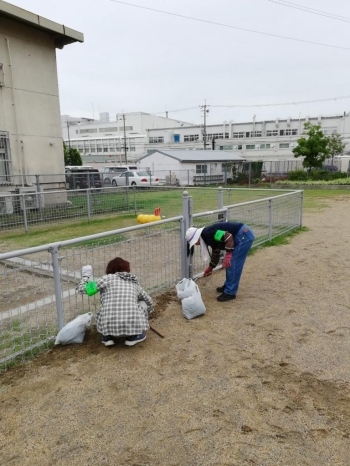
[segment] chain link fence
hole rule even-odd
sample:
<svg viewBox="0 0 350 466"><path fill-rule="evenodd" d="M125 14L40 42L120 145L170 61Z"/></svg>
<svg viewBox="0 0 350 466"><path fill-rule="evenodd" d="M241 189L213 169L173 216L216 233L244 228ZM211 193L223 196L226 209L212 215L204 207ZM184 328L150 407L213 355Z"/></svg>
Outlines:
<svg viewBox="0 0 350 466"><path fill-rule="evenodd" d="M183 188L163 187L143 189L128 187L114 187L99 189L73 190L65 191L37 192L35 188L23 188L20 194L0 194L0 232L5 232L10 230L21 229L27 232L43 225L56 223L60 224L75 221L91 221L98 218L122 216L126 223L134 224L137 214L153 214L156 208L161 208L161 216L167 218L181 214L182 210L182 196ZM194 200L194 205L197 212L207 209L214 209L217 205L217 190L213 188L188 188ZM273 192L267 189L251 190L243 188L225 190L225 205L270 196Z"/></svg>
<svg viewBox="0 0 350 466"><path fill-rule="evenodd" d="M182 277L198 276L205 267L200 254L188 255L185 234L186 229L193 224L198 227L208 225L224 219L245 222L255 231L256 239L253 246L256 247L273 238L302 226L303 191L296 191L238 204L225 206L224 202L228 197L223 188L215 191L215 209L208 211L208 207L200 211L195 208L196 198L192 195L196 190L180 193L179 200L182 211L180 215L143 225L137 225L102 233L27 249L0 254L0 282L1 290L0 313L0 372L18 360L23 360L32 355L41 348L51 345L59 329L67 322L85 312L96 312L99 307L99 295L90 298L76 293L75 288L80 279L82 265L92 264L94 277L103 276L108 261L117 256L125 257L131 264L132 272L136 274L142 287L153 296L173 288Z"/></svg>

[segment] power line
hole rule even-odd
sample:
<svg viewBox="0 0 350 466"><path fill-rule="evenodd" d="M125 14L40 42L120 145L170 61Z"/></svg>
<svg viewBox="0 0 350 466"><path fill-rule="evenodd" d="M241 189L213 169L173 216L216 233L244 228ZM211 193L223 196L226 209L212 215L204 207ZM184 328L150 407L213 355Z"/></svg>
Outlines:
<svg viewBox="0 0 350 466"><path fill-rule="evenodd" d="M273 0L267 0L270 2L274 3L291 8L296 9L321 16L323 16L332 19L345 22L350 22L350 18L347 18L339 15L335 15L331 13L324 12L324 11L311 8L296 4L293 3L288 1L280 0L281 1Z"/></svg>
<svg viewBox="0 0 350 466"><path fill-rule="evenodd" d="M249 107L268 107L288 105L295 105L308 103L312 103L341 100L348 99L350 98L350 94L345 96L333 97L330 98L320 99L301 101L288 102L280 103L255 104L250 104L244 105L246 104L228 105L206 105L207 107L218 108L226 108ZM188 108L171 110L167 110L168 113L173 113L188 110L197 109L198 107L190 107ZM165 112L152 113L150 114L154 115ZM200 105L199 108L204 108Z"/></svg>
<svg viewBox="0 0 350 466"><path fill-rule="evenodd" d="M210 24L227 28L234 29L257 34L278 38L286 40L294 41L327 47L346 50L350 50L350 48L311 41L296 38L285 36L244 28L239 27L217 22L202 19L189 16L183 15L143 6L125 2L117 0L109 0L113 2L137 8L155 12L177 17L194 21Z"/></svg>
<svg viewBox="0 0 350 466"><path fill-rule="evenodd" d="M274 107L288 105L294 105L310 103L314 103L330 101L335 100L333 101L349 99L350 95L334 97L323 99L316 99L312 100L298 101L278 103L252 104L246 104L224 105L206 105L206 107L217 108L239 108L262 107ZM182 108L183 109L166 110L167 113L173 113L201 108L204 106L199 105L201 106ZM155 113L149 111L150 115L156 115L161 113L165 113L164 111ZM192 126L193 124L189 122L185 122ZM194 126L198 126L198 124L194 124ZM127 136L131 138L134 136Z"/></svg>
<svg viewBox="0 0 350 466"><path fill-rule="evenodd" d="M275 106L294 105L310 103L323 102L327 101L336 100L349 99L350 95L345 96L335 97L324 99L320 99L304 101L292 102L277 103L267 104L260 104L238 105L211 105L211 107L231 108L244 107L271 107Z"/></svg>
<svg viewBox="0 0 350 466"><path fill-rule="evenodd" d="M165 110L157 112L152 112L153 115L157 115L158 114L170 112L173 113L183 111L189 110L196 109L199 107L197 106L195 107L191 107L185 108L174 110Z"/></svg>

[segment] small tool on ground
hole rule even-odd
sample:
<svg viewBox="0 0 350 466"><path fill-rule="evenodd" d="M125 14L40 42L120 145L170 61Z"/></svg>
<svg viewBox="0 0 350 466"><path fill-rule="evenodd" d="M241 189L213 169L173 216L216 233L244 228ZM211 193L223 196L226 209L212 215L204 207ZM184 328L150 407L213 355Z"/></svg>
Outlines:
<svg viewBox="0 0 350 466"><path fill-rule="evenodd" d="M164 338L164 335L156 329L151 325L150 324L150 329L155 333L162 338Z"/></svg>

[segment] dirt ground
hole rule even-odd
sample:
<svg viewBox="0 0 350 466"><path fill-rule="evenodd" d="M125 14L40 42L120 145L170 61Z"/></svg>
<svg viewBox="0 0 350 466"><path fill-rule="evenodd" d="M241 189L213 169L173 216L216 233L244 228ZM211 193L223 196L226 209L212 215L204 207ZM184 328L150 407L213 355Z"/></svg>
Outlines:
<svg viewBox="0 0 350 466"><path fill-rule="evenodd" d="M320 466L350 465L350 281L349 252L350 224L349 195L337 200L327 200L324 210L305 213L304 224L309 230L293 237L288 245L259 250L247 260L237 300L218 304L215 289L224 281L224 270L198 281L207 310L205 316L189 321L183 318L180 303L172 291L158 299L151 324L164 334L164 339L150 331L146 341L132 348L126 347L121 340L114 347L106 348L100 343L98 334L88 329L83 345L57 347L26 364L0 374L0 465L67 466L77 465L160 466L234 465L289 466L309 465Z"/></svg>

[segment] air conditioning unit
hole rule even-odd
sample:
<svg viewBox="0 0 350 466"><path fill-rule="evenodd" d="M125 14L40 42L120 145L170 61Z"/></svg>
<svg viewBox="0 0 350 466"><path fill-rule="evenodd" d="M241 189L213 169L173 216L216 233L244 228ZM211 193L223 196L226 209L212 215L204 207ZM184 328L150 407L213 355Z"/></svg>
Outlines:
<svg viewBox="0 0 350 466"><path fill-rule="evenodd" d="M235 146L232 148L237 149L238 149L238 146Z"/></svg>
<svg viewBox="0 0 350 466"><path fill-rule="evenodd" d="M20 196L20 205L22 211L25 206L25 210L39 209L44 207L44 196L39 192L38 194L36 187L23 187L16 190L20 195L22 194L23 196Z"/></svg>
<svg viewBox="0 0 350 466"><path fill-rule="evenodd" d="M291 144L290 147L294 147L294 144Z"/></svg>
<svg viewBox="0 0 350 466"><path fill-rule="evenodd" d="M5 192L1 192L0 195L0 215L13 214L13 198L9 193Z"/></svg>
<svg viewBox="0 0 350 466"><path fill-rule="evenodd" d="M260 149L260 145L256 145L256 149Z"/></svg>
<svg viewBox="0 0 350 466"><path fill-rule="evenodd" d="M274 148L274 144L270 144L272 145L269 147Z"/></svg>

